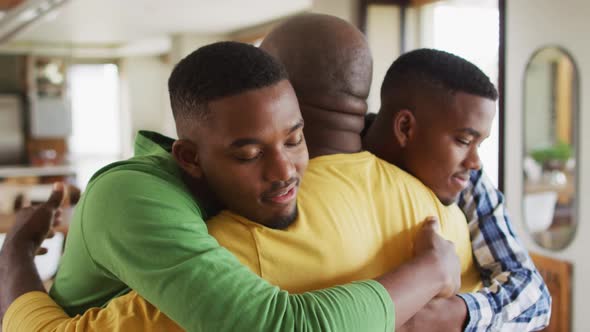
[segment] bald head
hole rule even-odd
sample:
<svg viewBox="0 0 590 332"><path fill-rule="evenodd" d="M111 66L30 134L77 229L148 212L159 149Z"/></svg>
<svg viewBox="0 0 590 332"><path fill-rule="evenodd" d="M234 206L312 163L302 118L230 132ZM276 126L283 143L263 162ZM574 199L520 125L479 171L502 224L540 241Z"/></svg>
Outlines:
<svg viewBox="0 0 590 332"><path fill-rule="evenodd" d="M315 14L305 14L293 18L285 22L272 31L262 43L261 48L280 59L286 65L292 84L302 92L311 92L318 89L325 91L343 92L364 99L368 96L371 76L372 60L367 43L362 33L351 24L334 16Z"/></svg>
<svg viewBox="0 0 590 332"><path fill-rule="evenodd" d="M291 82L298 97L305 122L305 133L311 156L335 153L347 153L361 151L360 134L364 125L364 116L367 110L366 99L369 93L372 75L372 59L366 39L358 29L349 23L334 16L315 14L306 14L291 18L273 30L262 43L261 48L277 58L285 65Z"/></svg>

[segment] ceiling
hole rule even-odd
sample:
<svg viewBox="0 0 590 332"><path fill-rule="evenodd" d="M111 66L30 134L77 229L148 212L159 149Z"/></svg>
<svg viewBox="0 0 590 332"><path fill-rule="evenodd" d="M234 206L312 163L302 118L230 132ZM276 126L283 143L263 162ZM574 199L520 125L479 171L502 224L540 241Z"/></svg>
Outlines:
<svg viewBox="0 0 590 332"><path fill-rule="evenodd" d="M121 45L148 39L160 38L177 33L212 34L221 34L256 25L311 8L312 0L253 0L247 1L239 0L70 0L62 6L46 15L17 34L13 40L23 42L99 44Z"/></svg>

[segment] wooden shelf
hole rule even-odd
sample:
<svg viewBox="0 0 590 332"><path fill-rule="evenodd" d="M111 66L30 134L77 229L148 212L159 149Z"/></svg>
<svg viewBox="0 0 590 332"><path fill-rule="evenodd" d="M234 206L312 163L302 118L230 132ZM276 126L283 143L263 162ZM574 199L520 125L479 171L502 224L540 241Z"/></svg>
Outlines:
<svg viewBox="0 0 590 332"><path fill-rule="evenodd" d="M30 177L55 176L75 176L76 173L74 167L67 165L62 166L45 166L41 167L23 166L0 166L0 178Z"/></svg>

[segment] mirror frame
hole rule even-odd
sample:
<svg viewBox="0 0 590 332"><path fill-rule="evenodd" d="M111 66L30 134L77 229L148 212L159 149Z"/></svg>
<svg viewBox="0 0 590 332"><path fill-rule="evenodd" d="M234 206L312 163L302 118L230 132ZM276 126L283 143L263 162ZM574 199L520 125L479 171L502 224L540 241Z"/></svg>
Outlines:
<svg viewBox="0 0 590 332"><path fill-rule="evenodd" d="M573 105L572 114L572 122L571 127L574 131L573 136L574 147L573 151L576 163L574 173L575 178L574 187L575 200L572 207L573 213L573 232L566 244L555 248L548 248L539 243L533 236L527 223L524 209L525 181L525 175L522 176L521 201L521 216L524 227L528 236L536 246L545 250L553 252L565 251L575 240L578 235L580 190L579 186L580 172L579 163L580 141L580 93L580 74L579 67L573 55L562 46L554 44L546 44L538 47L532 52L528 58L522 78L521 93L522 97L521 114L521 131L522 142L520 160L521 171L524 171L524 157L526 153L526 139L525 135L526 125L526 80L527 74L533 60L538 54L547 49L555 49L564 55L568 57L572 64L574 74L573 81L573 86L576 90L572 98Z"/></svg>

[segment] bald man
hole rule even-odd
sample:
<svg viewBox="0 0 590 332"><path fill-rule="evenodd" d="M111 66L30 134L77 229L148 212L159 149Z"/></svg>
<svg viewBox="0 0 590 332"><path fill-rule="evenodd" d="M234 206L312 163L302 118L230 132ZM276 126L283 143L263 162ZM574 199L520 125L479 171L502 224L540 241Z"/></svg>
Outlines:
<svg viewBox="0 0 590 332"><path fill-rule="evenodd" d="M334 16L315 14L308 14L295 17L278 26L265 38L260 47L282 61L287 69L290 80L296 91L301 111L306 123L304 130L309 152L310 158L337 153L354 153L362 150L360 133L363 129L372 75L372 57L366 40L363 34L349 23Z"/></svg>
<svg viewBox="0 0 590 332"><path fill-rule="evenodd" d="M497 190L482 170L476 150L489 129L495 106L490 106L491 117L470 123L483 128L478 136L462 133L461 140L467 140L475 160L467 158L465 169L469 171L459 200L456 194L448 195L447 181L444 172L437 171L454 162L449 143L439 144L445 142L442 132L422 131L415 143L401 148L392 130L395 126L391 115L404 102L412 105L422 101L424 115L436 114L439 108L464 108L456 123L461 123L477 114L480 100L492 105L498 95L488 78L469 62L446 53L426 50L405 57L389 72L381 92L383 106L374 126L369 131L364 148L381 158L397 164L433 189L441 201L451 204L457 201L468 220L473 251L485 287L476 293L462 294L454 298L433 300L405 326L405 330L428 331L432 330L449 331L457 330L474 331L531 331L543 328L549 321L551 300L546 286L524 247L513 231L502 193ZM306 120L305 134L308 141L310 157L334 153L351 153L361 150L361 135L367 110L366 99L370 90L372 61L368 45L364 37L354 26L338 18L325 15L306 15L294 18L276 28L263 42L261 47L278 58L285 64ZM429 76L428 71L413 70L411 65L402 66L402 62L416 62L416 66L446 69L455 74L442 72ZM448 88L453 98L441 98L442 93L432 85L428 85L428 79L441 83L452 82ZM474 96L468 78L484 82L484 97ZM457 89L454 84L469 92L459 97L452 95ZM472 70L465 76L459 76L464 67ZM454 101L460 98L468 100L463 104ZM404 84L411 80L415 85ZM435 128L431 123L425 128Z"/></svg>
<svg viewBox="0 0 590 332"><path fill-rule="evenodd" d="M314 159L306 173L307 179L300 193L299 219L286 229L266 227L254 218L252 222L228 211L209 221L208 227L219 243L230 249L251 271L294 293L353 282L352 286L363 286L363 281L394 269L393 273L377 280L387 295L378 287L365 290L368 298L378 297L381 305L367 306L362 296L341 285L333 295L327 289L301 294L297 302L310 299L326 322L311 330L351 330L374 331L391 330L387 326L402 324L434 296L452 296L458 287L459 274L465 271L464 287L478 287L478 282L469 252L459 262L451 244L438 236L429 222L424 234L414 241L417 228L407 229L406 224L385 224L381 220L407 220L409 225L419 226L428 215L438 215L442 228L464 248L469 245L466 223L456 229L452 216L460 216L460 211L443 207L430 191L407 174L367 153ZM203 326L219 326L211 330L278 330L269 326L285 326L279 330L289 329L289 318L280 317L282 310L289 316L301 308L290 308L275 300L264 305L254 299L263 291L258 287L242 286L248 275L235 275L244 269L210 256L204 257L198 253L187 254L186 247L204 243L201 238L189 240L178 234L165 239L176 243L156 246L145 243L133 253L166 264L179 265L161 257L178 252L192 261L182 265L196 270L194 274L204 286L190 284L180 278L182 274L169 270L166 276L154 277L147 260L133 266L150 274L150 278L139 278L142 288L155 280L164 284L166 288L155 287L149 290L190 312L195 323L183 327L201 331ZM104 311L97 309L72 311L84 315L70 319L42 292L34 292L21 295L9 308L5 318L5 328L41 331L67 329L175 330L180 328L134 292L115 298ZM281 169L267 159L288 165L289 159L275 151L293 151L305 142L301 134L302 122L287 128L281 111L287 103L277 102L274 93L269 96L256 90L227 98L237 98L232 107L223 108L234 111L244 97L251 108L237 107L238 111L248 111L252 121L239 121L234 117L210 116L217 121L227 121L240 138L231 145L232 157L215 153L233 165L254 165L270 170ZM148 225L163 228L149 235L126 232L132 242L148 240L172 229L187 236L203 229L193 229L189 215L169 217L159 214L153 199L144 199L145 195L161 195L175 204L173 210L183 212L192 203L172 199L175 193L157 191L163 181L178 187L177 181L166 178L141 193L118 193L114 198L125 203L123 219L115 213L106 219L103 207L96 210L97 219L78 219L77 227L93 225L93 220L109 222L116 220L116 227L102 226L102 230L115 231L132 223L148 219ZM226 68L228 63L240 68L223 69L230 74L216 75L209 70L214 87L236 87L221 80L237 76L239 84L254 84L243 71L276 72L281 68L267 53L236 43L223 43L204 47L191 55L177 66L170 79L173 84L180 68L197 64L204 68L219 67ZM80 267L86 264L95 264L98 251L93 257L69 262L72 279L60 281L62 290L91 284L87 276L96 272L112 281L114 275L104 271L104 266ZM208 313L198 311L198 303L206 303L206 308L225 307L230 314L221 321ZM143 218L133 218L127 206L134 196L151 203L140 207ZM266 320L268 328L245 328L243 323L235 320L246 312L251 314L244 319ZM293 202L293 191L280 188L275 190L277 206L282 207L281 202ZM193 299L180 299L169 287L194 290L199 295ZM70 230L69 253L86 255L90 250L76 243ZM291 330L305 329L313 318L312 310L296 321ZM227 295L246 300L245 308L227 307ZM352 299L356 305L346 314L338 295ZM93 204L103 202L104 198L93 201L88 191L82 211L86 214ZM223 289L213 287L215 280L206 281L206 275L231 283ZM98 294L107 287L109 281L94 284L90 290ZM321 308L322 298L334 305L335 315ZM231 59L211 55L210 48L229 50L223 54ZM168 150L157 149L158 160L170 158ZM154 150L146 140L141 140L140 152ZM100 251L122 249L117 246L105 246L95 242ZM100 261L109 264L117 259L108 253ZM366 172L374 174L375 186L365 180ZM257 129L244 129L239 127L253 121ZM147 257L142 249L162 251ZM386 208L391 201L404 201L394 208ZM101 236L101 230L93 230L91 237ZM299 107L286 109L298 116ZM85 299L77 300L76 306L85 306ZM175 221L182 222L182 227L170 226ZM389 310L385 317L378 316L384 309ZM127 275L135 273L123 265ZM175 165L168 162L158 170ZM258 79L278 77L267 74ZM327 170L323 176L316 171L321 169ZM215 141L234 141L231 137ZM201 256L206 262L193 261ZM192 78L193 69L185 71ZM285 79L280 84L291 87ZM92 306L105 304L96 300ZM182 246L183 250L174 249L176 244ZM150 180L142 178L136 185ZM362 323L368 317L371 325ZM291 102L296 97L291 89ZM290 294L281 293L282 300ZM341 328L329 328L337 323ZM70 282L77 277L80 283ZM10 271L2 276L11 277Z"/></svg>
<svg viewBox="0 0 590 332"><path fill-rule="evenodd" d="M320 15L307 15L290 20L273 31L263 43L262 47L285 62L291 79L297 92L303 115L307 121L305 131L311 156L319 156L341 152L346 153L361 151L361 142L360 133L364 125L364 115L366 111L366 100L371 79L371 59L366 42L361 34L356 29L345 22L332 17ZM446 303L435 301L424 309L424 313L434 313L442 307L459 307L459 318L454 320L455 315L449 315L450 311L445 311L445 315L438 315L438 321L431 316L427 326L453 330L449 327L462 324L465 319L465 304L457 297ZM475 320L470 312L471 322ZM299 45L294 50L291 45ZM421 313L420 317L427 316Z"/></svg>

